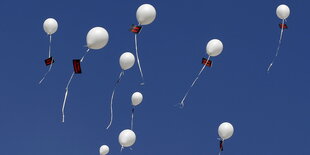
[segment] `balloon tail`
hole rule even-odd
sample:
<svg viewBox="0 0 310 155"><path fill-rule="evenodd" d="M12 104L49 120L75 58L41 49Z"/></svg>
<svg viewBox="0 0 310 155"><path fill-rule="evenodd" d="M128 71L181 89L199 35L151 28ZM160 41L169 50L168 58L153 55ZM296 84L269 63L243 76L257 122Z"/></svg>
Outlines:
<svg viewBox="0 0 310 155"><path fill-rule="evenodd" d="M54 63L51 63L49 68L47 72L45 73L43 77L39 82L40 85L45 79L49 72L51 71L53 64ZM53 58L52 57L52 62L53 62Z"/></svg>
<svg viewBox="0 0 310 155"><path fill-rule="evenodd" d="M121 148L120 152L122 152L124 148L124 146L121 146Z"/></svg>
<svg viewBox="0 0 310 155"><path fill-rule="evenodd" d="M112 124L113 120L113 102L115 91L121 79L124 74L124 70L122 71L121 72L118 79L115 84L112 94L110 102L110 111L111 117L110 115L110 120L109 124L106 129L109 129Z"/></svg>
<svg viewBox="0 0 310 155"><path fill-rule="evenodd" d="M73 78L75 74L73 73L75 72L73 72L67 84L66 89L66 90L63 103L62 110L62 122L64 122L65 114L65 109L67 98L68 93L69 89L69 85L70 85Z"/></svg>
<svg viewBox="0 0 310 155"><path fill-rule="evenodd" d="M144 78L142 70L140 63L138 52L138 47L137 38L137 34L135 34L135 46L137 61L140 72L141 77L142 79L142 83L141 81L140 85L144 85Z"/></svg>
<svg viewBox="0 0 310 155"><path fill-rule="evenodd" d="M134 118L134 112L135 108L133 106L132 110L131 121L131 130L133 130Z"/></svg>
<svg viewBox="0 0 310 155"><path fill-rule="evenodd" d="M203 65L203 66L198 75L189 88L186 93L182 100L179 104L180 104L180 108L183 108L184 106L184 102L188 95L191 89L195 84L196 82L199 78L204 69L205 69L206 65ZM210 55L207 60L207 63L209 61L210 57Z"/></svg>
<svg viewBox="0 0 310 155"><path fill-rule="evenodd" d="M282 40L283 34L284 29L282 25L281 27L281 31L279 40L278 45L275 56L274 57L267 70L267 72L269 72L275 60L279 53L280 48ZM283 18L282 23L283 26L285 21L285 20Z"/></svg>
<svg viewBox="0 0 310 155"><path fill-rule="evenodd" d="M44 75L43 77L39 82L40 85L44 80L48 74L51 70L53 65L53 64L53 57L51 62L52 62L50 65L49 69L48 70ZM49 35L49 57L48 58L52 57L51 56L51 49L52 35Z"/></svg>

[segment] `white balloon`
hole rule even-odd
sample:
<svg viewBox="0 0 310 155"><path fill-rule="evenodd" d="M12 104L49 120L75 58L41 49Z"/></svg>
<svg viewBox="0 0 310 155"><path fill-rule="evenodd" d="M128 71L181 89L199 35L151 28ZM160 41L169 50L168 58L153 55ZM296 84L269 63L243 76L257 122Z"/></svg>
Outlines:
<svg viewBox="0 0 310 155"><path fill-rule="evenodd" d="M100 155L105 155L109 153L109 147L106 145L102 145L100 148L99 153L100 151Z"/></svg>
<svg viewBox="0 0 310 155"><path fill-rule="evenodd" d="M132 101L132 105L135 106L139 105L142 101L143 100L143 96L140 92L136 92L132 95L131 99Z"/></svg>
<svg viewBox="0 0 310 155"><path fill-rule="evenodd" d="M57 21L53 18L49 18L45 20L43 24L43 28L45 32L49 35L50 35L54 34L57 30L58 29L58 25Z"/></svg>
<svg viewBox="0 0 310 155"><path fill-rule="evenodd" d="M108 43L109 39L109 35L107 31L104 28L100 27L93 27L88 33L86 39L88 48L97 50L103 48Z"/></svg>
<svg viewBox="0 0 310 155"><path fill-rule="evenodd" d="M135 61L135 58L133 54L129 52L124 52L126 53L123 53L120 57L119 61L120 65L123 70L126 70L130 68L134 65Z"/></svg>
<svg viewBox="0 0 310 155"><path fill-rule="evenodd" d="M148 4L144 4L142 5L137 9L136 13L136 17L139 23L139 24L143 25L147 25L152 23L155 20L156 16L156 10L152 5Z"/></svg>
<svg viewBox="0 0 310 155"><path fill-rule="evenodd" d="M279 5L276 10L276 15L277 13L278 18L283 19L284 19L288 18L290 14L290 10L288 6L283 4L281 5Z"/></svg>
<svg viewBox="0 0 310 155"><path fill-rule="evenodd" d="M218 133L222 140L224 140L228 139L232 136L234 132L234 128L233 127L230 123L226 122L225 122L221 124L218 129Z"/></svg>
<svg viewBox="0 0 310 155"><path fill-rule="evenodd" d="M209 41L206 47L206 51L209 56L218 56L223 50L223 45L221 41L217 39L213 39Z"/></svg>
<svg viewBox="0 0 310 155"><path fill-rule="evenodd" d="M128 147L132 146L135 142L136 141L136 137L135 133L131 130L130 129L126 129L122 131L119 135L119 142L122 147Z"/></svg>

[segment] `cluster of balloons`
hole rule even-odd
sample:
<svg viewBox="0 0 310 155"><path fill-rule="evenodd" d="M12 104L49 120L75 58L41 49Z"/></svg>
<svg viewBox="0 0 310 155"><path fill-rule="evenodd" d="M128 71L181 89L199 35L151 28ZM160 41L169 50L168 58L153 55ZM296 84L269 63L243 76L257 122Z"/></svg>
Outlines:
<svg viewBox="0 0 310 155"><path fill-rule="evenodd" d="M115 91L120 81L123 76L125 71L133 67L137 59L139 69L142 80L141 85L144 85L144 78L139 58L138 51L137 33L135 33L135 50L136 58L132 53L128 52L123 53L120 57L119 60L121 71L117 80L114 87L111 98L110 103L111 116L109 126L108 124L107 129L112 125L113 117L113 102ZM94 27L88 32L86 37L87 49L85 53L80 60L81 63L90 50L99 50L106 46L109 40L109 35L107 31L102 27ZM143 95L139 92L134 92L131 97L132 110L131 123L131 128L123 130L119 135L118 139L122 149L125 147L130 147L135 144L136 139L136 135L133 130L134 112L136 106L140 105L143 99ZM51 54L52 35L57 31L58 27L58 23L54 18L49 18L44 21L43 26L44 31L49 35L49 42L48 59L45 61L47 66L50 66L48 70L38 84L41 84L47 75L51 70L54 59ZM136 17L138 21L138 26L146 25L150 24L155 20L156 16L156 9L152 5L148 4L143 4L137 9L136 13ZM286 5L283 4L277 7L276 12L277 15L282 21L281 25L280 23L281 32L277 50L276 49L276 54L268 68L267 71L269 71L273 64L275 59L278 55L281 43L286 20L290 14L290 8ZM223 50L223 43L218 39L212 39L207 43L206 48L206 54L208 55L207 62L211 61L210 58L215 57L221 54ZM218 131L220 143L220 154L223 149L223 145L224 141L228 139L233 135L234 131L232 124L225 122L219 126ZM66 86L62 109L62 122L64 122L65 114L65 108L70 85L73 78L76 73L73 72ZM204 70L207 65L205 63L195 79L191 85L188 89L180 103L181 107L184 107L184 102L191 89L195 84ZM99 150L100 155L104 155L108 154L110 150L107 145L102 145Z"/></svg>

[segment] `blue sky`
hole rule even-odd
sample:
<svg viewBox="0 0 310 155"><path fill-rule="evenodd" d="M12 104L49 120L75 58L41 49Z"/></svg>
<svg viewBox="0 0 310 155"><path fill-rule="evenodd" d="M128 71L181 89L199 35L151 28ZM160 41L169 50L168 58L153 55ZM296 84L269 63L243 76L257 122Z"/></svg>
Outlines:
<svg viewBox="0 0 310 155"><path fill-rule="evenodd" d="M144 102L136 109L135 129L137 140L132 150L126 148L121 154L132 155L183 155L218 154L217 128L223 121L229 121L234 125L235 131L233 137L225 142L223 155L274 155L309 154L309 114L310 72L308 68L309 54L308 49L309 1L305 0L294 1L282 0L272 1L268 0L258 1L239 0L205 1L201 0L191 1L157 1L153 0L135 1L107 1L103 0L73 1L49 1L39 0L17 1L1 0L0 5L0 37L2 48L0 91L0 134L1 154L6 155L22 154L27 155L75 155L98 154L99 146L106 144L110 146L110 155L119 154L118 134L124 129L130 128L131 94L137 90L144 94ZM109 102L115 81L120 71L118 56L127 51L134 52L134 35L128 31L129 25L137 23L135 15L136 9L143 3L153 4L157 11L157 17L153 23L144 27L139 37L140 58L144 73L146 86L141 87L138 65L127 71L116 92L114 103L115 118L112 126L109 130L105 129L109 120ZM66 122L61 124L61 109L66 83L72 72L72 59L79 58L85 53L86 33L94 26L102 26L110 33L110 41L104 49L91 52L85 59L82 65L83 74L76 76L71 84L66 110ZM221 55L212 59L214 63L212 68L204 72L188 96L183 109L174 106L180 102L187 89L201 68L201 59L205 54L205 46L213 37L222 40L225 49ZM42 24L48 16L57 19L60 28L53 36L53 55L56 61L52 70L42 85L37 84L47 69L43 61L48 57L48 36L43 32ZM284 2L292 9L287 23L290 29L285 30L280 52L270 73L265 72L275 53L280 33L278 25L280 21L275 14L275 8Z"/></svg>

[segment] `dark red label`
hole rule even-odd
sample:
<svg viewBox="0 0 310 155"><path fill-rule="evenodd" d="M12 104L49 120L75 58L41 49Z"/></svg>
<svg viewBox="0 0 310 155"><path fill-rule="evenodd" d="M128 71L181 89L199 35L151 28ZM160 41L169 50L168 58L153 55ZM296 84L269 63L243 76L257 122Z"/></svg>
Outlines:
<svg viewBox="0 0 310 155"><path fill-rule="evenodd" d="M223 142L224 141L220 140L220 145L219 143L220 147L220 150L223 151Z"/></svg>
<svg viewBox="0 0 310 155"><path fill-rule="evenodd" d="M207 58L202 58L202 64L207 65L205 66L211 67L212 65L212 61L210 60L205 59Z"/></svg>
<svg viewBox="0 0 310 155"><path fill-rule="evenodd" d="M130 31L137 34L141 31L142 27L143 26L132 25L130 29Z"/></svg>
<svg viewBox="0 0 310 155"><path fill-rule="evenodd" d="M282 30L282 27L284 29L288 29L288 26L285 24L279 24L279 26Z"/></svg>
<svg viewBox="0 0 310 155"><path fill-rule="evenodd" d="M50 58L44 60L46 65L47 66L48 66L55 62L53 58L54 57L50 57Z"/></svg>
<svg viewBox="0 0 310 155"><path fill-rule="evenodd" d="M80 59L74 59L73 62L74 72L77 74L81 74L82 72L81 73Z"/></svg>

